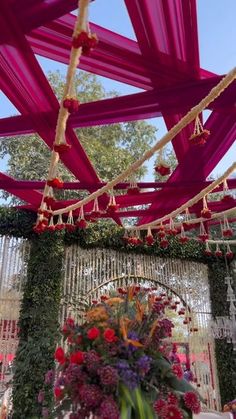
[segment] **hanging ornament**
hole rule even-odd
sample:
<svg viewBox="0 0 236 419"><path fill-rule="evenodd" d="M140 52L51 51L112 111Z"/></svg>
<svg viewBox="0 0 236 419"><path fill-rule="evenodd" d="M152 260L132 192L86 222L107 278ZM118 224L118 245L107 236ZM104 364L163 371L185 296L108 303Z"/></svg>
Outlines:
<svg viewBox="0 0 236 419"><path fill-rule="evenodd" d="M46 229L48 224L48 220L41 214L39 214L35 225L34 224L33 231L38 234L39 234L43 233Z"/></svg>
<svg viewBox="0 0 236 419"><path fill-rule="evenodd" d="M129 244L133 246L137 246L143 243L142 239L140 237L140 232L137 230L135 230L131 233L133 233L130 237L129 236L127 241L128 243Z"/></svg>
<svg viewBox="0 0 236 419"><path fill-rule="evenodd" d="M128 188L127 189L127 194L130 195L135 195L139 193L140 191L140 189L137 184L136 181L132 180L131 180Z"/></svg>
<svg viewBox="0 0 236 419"><path fill-rule="evenodd" d="M199 240L203 242L204 242L209 239L209 237L208 233L207 233L203 223L201 220L200 225L200 231L198 237Z"/></svg>
<svg viewBox="0 0 236 419"><path fill-rule="evenodd" d="M186 236L185 232L184 227L185 226L181 225L181 233L179 237L179 242L182 244L184 244L188 242L189 240L190 239Z"/></svg>
<svg viewBox="0 0 236 419"><path fill-rule="evenodd" d="M171 169L165 160L164 161L163 154L163 149L160 149L158 156L157 162L157 166L155 166L154 170L162 176L166 176L170 175L171 171Z"/></svg>
<svg viewBox="0 0 236 419"><path fill-rule="evenodd" d="M98 200L96 197L94 201L93 209L90 215L91 217L96 219L97 217L98 219L101 214L101 212L99 208Z"/></svg>
<svg viewBox="0 0 236 419"><path fill-rule="evenodd" d="M212 256L212 252L209 246L209 244L207 241L206 244L204 254L207 256Z"/></svg>
<svg viewBox="0 0 236 419"><path fill-rule="evenodd" d="M215 256L218 257L222 257L223 254L219 247L219 246L218 242L216 245L216 249L214 253Z"/></svg>
<svg viewBox="0 0 236 419"><path fill-rule="evenodd" d="M211 212L208 207L207 203L207 199L205 195L203 198L203 209L201 211L201 217L205 218L210 219L212 214L211 213Z"/></svg>
<svg viewBox="0 0 236 419"><path fill-rule="evenodd" d="M50 186L48 189L47 195L44 197L43 202L47 204L48 207L53 207L54 203L56 202L54 197L52 188Z"/></svg>
<svg viewBox="0 0 236 419"><path fill-rule="evenodd" d="M62 189L64 185L64 184L60 178L59 177L55 177L55 178L48 180L47 183L48 186L56 189Z"/></svg>
<svg viewBox="0 0 236 419"><path fill-rule="evenodd" d="M210 134L210 131L203 128L199 116L197 116L195 120L194 132L193 133L190 137L189 140L192 145L204 145L206 142Z"/></svg>
<svg viewBox="0 0 236 419"><path fill-rule="evenodd" d="M185 221L183 222L183 226L185 230L186 231L187 231L193 228L194 226L193 222L192 224L191 221L192 219L188 208L186 208L185 211L184 217Z"/></svg>
<svg viewBox="0 0 236 419"><path fill-rule="evenodd" d="M90 32L82 31L77 35L72 37L72 47L77 49L81 47L82 49L82 54L85 55L90 55L91 51L95 48L98 42L98 39L96 34L91 34Z"/></svg>
<svg viewBox="0 0 236 419"><path fill-rule="evenodd" d="M167 239L165 238L164 238L160 240L160 247L164 249L166 249L169 245L169 243Z"/></svg>
<svg viewBox="0 0 236 419"><path fill-rule="evenodd" d="M170 218L168 227L167 228L167 234L174 236L176 236L178 234L178 230L175 227L174 222L172 218Z"/></svg>
<svg viewBox="0 0 236 419"><path fill-rule="evenodd" d="M225 256L226 254L226 258L230 260L233 259L234 255L234 254L231 249L229 243L227 243L227 250Z"/></svg>
<svg viewBox="0 0 236 419"><path fill-rule="evenodd" d="M112 214L116 212L119 208L119 206L116 202L113 190L112 188L111 193L108 205L106 209L108 214Z"/></svg>
<svg viewBox="0 0 236 419"><path fill-rule="evenodd" d="M235 201L234 197L230 194L229 189L227 182L227 179L224 179L223 184L223 196L221 200L221 202L228 203L230 204L235 202Z"/></svg>
<svg viewBox="0 0 236 419"><path fill-rule="evenodd" d="M73 214L72 216L72 211L70 211L66 222L65 227L67 231L71 232L75 231L76 227L74 223Z"/></svg>
<svg viewBox="0 0 236 419"><path fill-rule="evenodd" d="M154 244L154 238L152 234L151 228L149 227L148 226L147 234L145 238L145 241L148 246L150 246Z"/></svg>
<svg viewBox="0 0 236 419"><path fill-rule="evenodd" d="M60 214L59 213L58 220L55 226L55 230L58 230L59 231L64 229L65 227L65 225L62 219L62 215Z"/></svg>
<svg viewBox="0 0 236 419"><path fill-rule="evenodd" d="M63 107L68 110L69 113L74 113L78 111L79 109L80 104L77 98L75 97L71 97L67 96L63 101Z"/></svg>
<svg viewBox="0 0 236 419"><path fill-rule="evenodd" d="M76 227L80 228L81 229L85 229L87 227L87 223L85 219L84 214L83 206L81 206L80 210L79 215L76 221Z"/></svg>
<svg viewBox="0 0 236 419"><path fill-rule="evenodd" d="M221 223L222 237L224 238L228 238L233 236L233 231L230 226L226 215L224 215L223 225L223 227Z"/></svg>
<svg viewBox="0 0 236 419"><path fill-rule="evenodd" d="M53 215L50 219L49 224L47 228L47 230L51 232L55 231L55 227L53 219Z"/></svg>

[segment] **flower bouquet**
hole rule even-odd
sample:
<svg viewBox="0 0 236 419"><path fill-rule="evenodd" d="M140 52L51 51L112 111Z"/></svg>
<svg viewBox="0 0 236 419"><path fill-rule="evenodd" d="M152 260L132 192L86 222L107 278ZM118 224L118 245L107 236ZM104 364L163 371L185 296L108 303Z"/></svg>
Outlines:
<svg viewBox="0 0 236 419"><path fill-rule="evenodd" d="M193 413L200 413L200 403L198 394L188 382L183 379L183 373L180 364L172 364L168 357L172 347L170 339L172 333L173 323L165 317L165 309L171 302L169 298L158 295L157 291L150 290L134 285L125 290L120 287L114 297L101 296L101 302L94 301L92 307L86 312L83 324L76 324L72 318L67 319L63 328L62 332L68 348L66 353L62 347L58 347L55 353L55 358L58 363L57 378L54 382L55 408L54 417L64 417L65 412L70 412L68 418L73 419L84 419L88 418L105 419L176 419L191 418Z"/></svg>

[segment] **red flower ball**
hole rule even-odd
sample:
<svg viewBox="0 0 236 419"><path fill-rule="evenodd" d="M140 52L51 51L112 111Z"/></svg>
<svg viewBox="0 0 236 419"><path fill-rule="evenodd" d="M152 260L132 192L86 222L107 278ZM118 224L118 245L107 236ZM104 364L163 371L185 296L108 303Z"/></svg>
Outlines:
<svg viewBox="0 0 236 419"><path fill-rule="evenodd" d="M70 362L76 364L78 364L79 365L83 363L84 359L84 353L82 351L78 351L73 353L70 355Z"/></svg>
<svg viewBox="0 0 236 419"><path fill-rule="evenodd" d="M64 364L66 360L65 354L63 349L62 347L58 347L55 352L54 355L55 360L59 362L60 364Z"/></svg>
<svg viewBox="0 0 236 419"><path fill-rule="evenodd" d="M148 235L147 237L146 235L145 241L148 246L150 246L154 244L154 239L152 235Z"/></svg>
<svg viewBox="0 0 236 419"><path fill-rule="evenodd" d="M59 189L63 188L64 183L62 182L60 178L56 177L57 178L54 178L50 180L47 181L47 185L51 187Z"/></svg>
<svg viewBox="0 0 236 419"><path fill-rule="evenodd" d="M166 401L162 399L160 399L156 401L153 406L154 409L157 414L161 415L161 414L163 410L167 405Z"/></svg>
<svg viewBox="0 0 236 419"><path fill-rule="evenodd" d="M98 336L99 338L100 332L100 330L98 328L94 327L92 327L92 328L88 330L87 335L87 337L91 340L95 340Z"/></svg>
<svg viewBox="0 0 236 419"><path fill-rule="evenodd" d="M215 251L215 253L214 253L216 257L222 257L223 254L221 250L217 250L219 251Z"/></svg>
<svg viewBox="0 0 236 419"><path fill-rule="evenodd" d="M162 419L183 419L183 415L180 409L175 405L170 405L168 404L162 411L161 415Z"/></svg>
<svg viewBox="0 0 236 419"><path fill-rule="evenodd" d="M186 236L180 236L179 238L179 242L182 244L184 244L188 242L189 240L190 239Z"/></svg>
<svg viewBox="0 0 236 419"><path fill-rule="evenodd" d="M111 343L117 341L117 337L115 335L115 330L113 329L108 328L104 331L103 335L104 339L109 343Z"/></svg>
<svg viewBox="0 0 236 419"><path fill-rule="evenodd" d="M71 147L71 145L67 143L63 143L57 144L54 143L54 148L53 146L54 151L60 153L58 154L63 154L69 151Z"/></svg>
<svg viewBox="0 0 236 419"><path fill-rule="evenodd" d="M210 219L212 215L211 212L208 208L204 208L201 212L201 217L208 219Z"/></svg>
<svg viewBox="0 0 236 419"><path fill-rule="evenodd" d="M192 134L190 138L189 139L191 144L194 145L204 145L206 142L210 134L210 131L203 129L200 133Z"/></svg>
<svg viewBox="0 0 236 419"><path fill-rule="evenodd" d="M63 107L68 110L69 113L73 113L78 111L79 110L79 106L80 104L78 100L74 98L66 98L63 102Z"/></svg>
<svg viewBox="0 0 236 419"><path fill-rule="evenodd" d="M166 165L162 164L159 165L155 167L155 171L161 175L161 176L165 176L170 175L171 171L170 167Z"/></svg>
<svg viewBox="0 0 236 419"><path fill-rule="evenodd" d="M127 190L127 194L130 195L135 195L139 193L140 192L140 188L137 186L135 187L129 187Z"/></svg>
<svg viewBox="0 0 236 419"><path fill-rule="evenodd" d="M160 242L160 247L164 249L168 247L169 243L168 240L164 239L163 238Z"/></svg>
<svg viewBox="0 0 236 419"><path fill-rule="evenodd" d="M77 220L76 225L78 228L85 229L87 227L87 223L85 219L79 219L81 220Z"/></svg>

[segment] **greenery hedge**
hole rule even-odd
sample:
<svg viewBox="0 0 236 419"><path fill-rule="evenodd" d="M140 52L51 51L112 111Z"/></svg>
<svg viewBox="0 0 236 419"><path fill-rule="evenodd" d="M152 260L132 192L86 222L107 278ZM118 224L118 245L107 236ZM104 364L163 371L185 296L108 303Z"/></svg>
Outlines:
<svg viewBox="0 0 236 419"><path fill-rule="evenodd" d="M73 233L44 233L39 236L33 232L32 227L35 221L35 214L30 212L1 208L0 213L0 233L30 239L32 244L28 266L27 280L25 286L19 322L20 333L19 347L16 355L13 391L14 413L14 419L35 419L41 417L39 404L37 402L37 395L43 384L45 372L53 366L53 355L57 338L58 328L57 320L59 311L63 253L64 246L76 243L85 248L99 247L115 249L121 251L127 251L145 254L155 254L155 256L176 258L206 263L209 268L209 282L213 316L228 314L228 304L226 300L226 286L224 282L226 267L224 258L207 257L203 254L204 245L193 240L184 245L180 245L177 239L172 236L168 249L162 249L157 242L152 246L143 245L138 247L126 246L122 238L124 233L122 229L112 223L102 222L90 225L87 229L77 231ZM236 361L232 346L224 341L216 340L216 354L221 392L222 404L234 398ZM49 402L52 398L51 390L46 390L45 396Z"/></svg>

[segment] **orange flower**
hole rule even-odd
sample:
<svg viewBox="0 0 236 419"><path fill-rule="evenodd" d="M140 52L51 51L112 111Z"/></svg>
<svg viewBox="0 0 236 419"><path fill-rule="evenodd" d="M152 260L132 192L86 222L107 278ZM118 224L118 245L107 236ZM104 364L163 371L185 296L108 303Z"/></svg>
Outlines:
<svg viewBox="0 0 236 419"><path fill-rule="evenodd" d="M106 301L106 304L110 305L108 306L118 305L124 302L124 300L122 298L118 297L113 297L115 298L111 298Z"/></svg>
<svg viewBox="0 0 236 419"><path fill-rule="evenodd" d="M98 321L105 321L108 319L108 315L106 311L105 307L101 306L97 306L88 311L86 315L89 322Z"/></svg>
<svg viewBox="0 0 236 419"><path fill-rule="evenodd" d="M141 322L143 319L143 314L144 316L145 307L138 301L140 300L136 300L136 306L137 310L136 317L135 317L138 322Z"/></svg>
<svg viewBox="0 0 236 419"><path fill-rule="evenodd" d="M133 297L134 297L136 289L135 291L135 287L136 288L133 284L132 286L128 288L128 301L132 301Z"/></svg>
<svg viewBox="0 0 236 419"><path fill-rule="evenodd" d="M156 319L153 323L152 327L149 334L149 337L152 337L155 331L158 326L158 319Z"/></svg>

